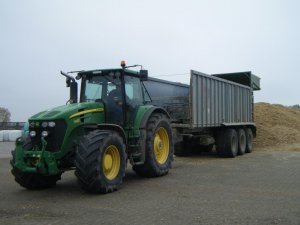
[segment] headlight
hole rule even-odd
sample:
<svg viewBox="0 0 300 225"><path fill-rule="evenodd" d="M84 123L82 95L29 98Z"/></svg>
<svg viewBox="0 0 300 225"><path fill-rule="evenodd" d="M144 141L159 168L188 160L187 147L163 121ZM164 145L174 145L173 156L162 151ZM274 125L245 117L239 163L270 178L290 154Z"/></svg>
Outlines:
<svg viewBox="0 0 300 225"><path fill-rule="evenodd" d="M55 127L56 123L53 121L52 121L48 123L48 126L51 128Z"/></svg>
<svg viewBox="0 0 300 225"><path fill-rule="evenodd" d="M29 137L35 137L36 135L36 131L30 131L29 135L31 136Z"/></svg>
<svg viewBox="0 0 300 225"><path fill-rule="evenodd" d="M43 123L42 121L42 127L45 128L48 126L48 122L44 121Z"/></svg>
<svg viewBox="0 0 300 225"><path fill-rule="evenodd" d="M41 135L43 136L41 137L47 137L49 133L47 132L49 131L42 131Z"/></svg>
<svg viewBox="0 0 300 225"><path fill-rule="evenodd" d="M29 126L31 127L29 128L34 128L35 126L35 122L31 122Z"/></svg>

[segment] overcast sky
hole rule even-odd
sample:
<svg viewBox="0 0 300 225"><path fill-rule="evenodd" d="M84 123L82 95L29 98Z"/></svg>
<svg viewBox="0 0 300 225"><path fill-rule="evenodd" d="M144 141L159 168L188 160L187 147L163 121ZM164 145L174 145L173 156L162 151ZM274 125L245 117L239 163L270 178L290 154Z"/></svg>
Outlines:
<svg viewBox="0 0 300 225"><path fill-rule="evenodd" d="M255 93L255 101L289 105L300 104L299 94L300 76L300 0L253 0L249 1L219 0L180 0L128 0L124 1L108 0L94 1L90 0L80 1L70 0L32 1L0 0L0 66L1 70L0 91L0 106L10 109L12 121L24 121L37 112L56 106L65 104L68 98L68 91L65 87L65 79L59 74L60 70L66 71L88 69L119 67L120 60L125 59L128 64L142 64L151 76L189 84L188 70L192 69L209 74L245 71L251 71L260 77L262 90Z"/></svg>

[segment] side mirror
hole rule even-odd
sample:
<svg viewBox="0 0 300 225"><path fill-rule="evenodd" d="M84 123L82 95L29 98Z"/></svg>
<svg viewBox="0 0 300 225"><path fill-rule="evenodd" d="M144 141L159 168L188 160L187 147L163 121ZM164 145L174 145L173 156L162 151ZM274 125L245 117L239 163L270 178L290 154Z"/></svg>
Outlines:
<svg viewBox="0 0 300 225"><path fill-rule="evenodd" d="M66 87L70 87L71 79L70 78L66 78Z"/></svg>
<svg viewBox="0 0 300 225"><path fill-rule="evenodd" d="M62 71L61 70L61 74L66 77L66 86L69 87L70 87L70 103L77 103L78 99L77 93L78 89L78 85L76 81L73 77Z"/></svg>
<svg viewBox="0 0 300 225"><path fill-rule="evenodd" d="M147 81L148 79L148 70L140 70L140 80L143 81Z"/></svg>
<svg viewBox="0 0 300 225"><path fill-rule="evenodd" d="M70 103L77 103L78 99L77 93L78 89L78 86L76 82L70 82Z"/></svg>

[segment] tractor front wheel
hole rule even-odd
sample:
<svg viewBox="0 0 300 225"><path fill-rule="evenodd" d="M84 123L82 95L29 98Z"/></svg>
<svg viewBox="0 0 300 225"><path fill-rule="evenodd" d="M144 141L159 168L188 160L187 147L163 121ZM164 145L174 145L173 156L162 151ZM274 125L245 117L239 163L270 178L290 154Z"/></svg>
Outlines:
<svg viewBox="0 0 300 225"><path fill-rule="evenodd" d="M82 189L88 192L97 193L105 193L112 192L118 189L122 182L124 175L125 177L126 159L125 146L123 140L117 132L96 130L91 132L83 137L77 148L75 161L76 169L75 174L78 178L78 182Z"/></svg>

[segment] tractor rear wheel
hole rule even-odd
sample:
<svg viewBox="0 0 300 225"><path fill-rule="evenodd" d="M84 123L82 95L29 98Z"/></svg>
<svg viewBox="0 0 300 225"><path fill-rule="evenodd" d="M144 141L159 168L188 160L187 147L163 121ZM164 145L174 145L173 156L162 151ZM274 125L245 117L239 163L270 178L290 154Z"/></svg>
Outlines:
<svg viewBox="0 0 300 225"><path fill-rule="evenodd" d="M117 132L111 131L96 130L91 132L83 137L77 148L75 160L76 169L75 174L78 178L78 182L82 189L88 192L97 193L105 193L112 192L118 189L122 182L124 175L125 177L126 159L125 146L123 140Z"/></svg>
<svg viewBox="0 0 300 225"><path fill-rule="evenodd" d="M171 127L170 123L168 119L165 114L159 113L155 113L149 118L147 125L147 130L146 147L145 160L144 164L138 165L134 165L133 169L138 175L146 177L155 177L162 176L168 173L172 163L174 150L173 145L173 139Z"/></svg>

